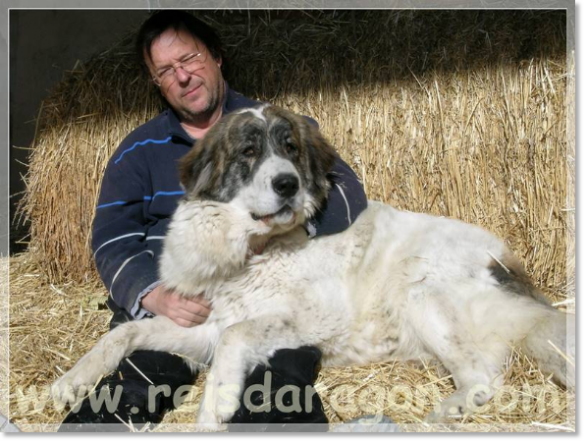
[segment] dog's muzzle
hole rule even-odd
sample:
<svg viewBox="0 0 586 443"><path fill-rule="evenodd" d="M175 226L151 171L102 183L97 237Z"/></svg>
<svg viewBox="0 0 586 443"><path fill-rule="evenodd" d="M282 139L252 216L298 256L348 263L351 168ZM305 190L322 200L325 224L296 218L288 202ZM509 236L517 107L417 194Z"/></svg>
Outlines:
<svg viewBox="0 0 586 443"><path fill-rule="evenodd" d="M272 187L275 193L280 197L284 199L292 198L296 195L299 190L299 179L295 175L291 174L278 174L272 181Z"/></svg>

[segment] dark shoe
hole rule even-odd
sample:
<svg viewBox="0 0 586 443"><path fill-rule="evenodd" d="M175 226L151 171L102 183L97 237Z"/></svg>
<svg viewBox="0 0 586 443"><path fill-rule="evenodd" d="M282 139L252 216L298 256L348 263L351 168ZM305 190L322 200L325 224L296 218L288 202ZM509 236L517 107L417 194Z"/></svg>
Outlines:
<svg viewBox="0 0 586 443"><path fill-rule="evenodd" d="M315 347L303 347L295 350L287 349L279 350L269 361L269 367L260 365L256 367L246 381L240 407L233 417L228 427L231 432L253 431L262 432L285 432L289 431L300 432L306 431L315 432L328 430L328 423L321 400L313 388L313 384L318 375L321 352Z"/></svg>
<svg viewBox="0 0 586 443"><path fill-rule="evenodd" d="M153 351L137 351L122 361L114 372L101 380L93 393L82 401L81 405L72 409L57 432L113 431L120 432L135 430L143 430L145 425L154 425L161 422L165 413L176 408L180 405L182 398L174 398L179 387L185 393L192 386L196 378L189 365L179 356L163 352ZM110 325L111 329L132 319L123 309L114 312ZM120 394L119 401L108 407L107 403L95 401L101 398L100 393L103 388L109 392L109 399L114 399Z"/></svg>
<svg viewBox="0 0 586 443"><path fill-rule="evenodd" d="M106 432L110 431L125 432L144 430L145 425L159 423L162 419L160 399L157 395L154 401L154 412L150 413L148 407L148 388L144 383L134 380L110 380L101 382L92 394L83 400L79 408L75 407L67 416L57 432ZM109 391L109 398L116 398L116 390L121 392L117 406L115 401L110 409L105 405L99 406L99 402L96 401L103 389Z"/></svg>

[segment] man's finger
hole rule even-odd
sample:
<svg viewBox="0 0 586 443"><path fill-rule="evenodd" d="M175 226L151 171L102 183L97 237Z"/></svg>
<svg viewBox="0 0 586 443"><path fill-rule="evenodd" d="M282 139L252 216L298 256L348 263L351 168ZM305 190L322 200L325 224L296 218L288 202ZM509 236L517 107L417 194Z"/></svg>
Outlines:
<svg viewBox="0 0 586 443"><path fill-rule="evenodd" d="M202 315L198 313L194 313L186 310L182 310L178 312L177 316L187 321L196 322L194 323L200 324L206 321L208 316L209 315Z"/></svg>
<svg viewBox="0 0 586 443"><path fill-rule="evenodd" d="M180 308L188 311L194 313L202 315L206 317L210 314L211 310L208 303L207 307L205 304L201 304L195 301L189 300L188 303L184 303Z"/></svg>
<svg viewBox="0 0 586 443"><path fill-rule="evenodd" d="M200 324L181 317L177 317L173 319L174 322L180 326L188 328L193 327Z"/></svg>
<svg viewBox="0 0 586 443"><path fill-rule="evenodd" d="M192 299L189 300L192 301L196 303L204 306L209 309L211 309L211 303L202 295L200 295Z"/></svg>

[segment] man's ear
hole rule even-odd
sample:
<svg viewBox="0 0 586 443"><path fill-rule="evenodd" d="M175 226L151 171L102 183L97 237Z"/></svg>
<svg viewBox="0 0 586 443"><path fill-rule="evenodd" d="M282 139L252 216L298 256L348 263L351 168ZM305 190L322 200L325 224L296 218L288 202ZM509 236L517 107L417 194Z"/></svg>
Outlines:
<svg viewBox="0 0 586 443"><path fill-rule="evenodd" d="M187 197L191 199L197 199L204 196L209 197L220 175L218 167L219 160L218 156L221 155L221 149L216 149L219 142L213 135L208 133L203 139L197 141L192 149L179 161L179 168L180 182L185 191Z"/></svg>

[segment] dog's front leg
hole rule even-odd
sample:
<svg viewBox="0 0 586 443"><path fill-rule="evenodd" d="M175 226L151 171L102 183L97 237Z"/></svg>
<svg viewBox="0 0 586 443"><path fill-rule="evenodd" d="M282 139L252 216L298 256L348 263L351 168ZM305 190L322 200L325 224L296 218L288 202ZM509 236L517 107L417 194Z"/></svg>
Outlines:
<svg viewBox="0 0 586 443"><path fill-rule="evenodd" d="M72 404L78 399L86 395L102 376L106 375L115 370L123 358L127 357L136 350L153 350L181 354L192 360L194 364L208 363L211 357L211 352L219 334L216 324L206 324L191 328L184 328L176 324L168 318L161 316L153 318L127 322L118 326L103 337L98 342L91 350L78 361L75 366L53 384L51 390L53 397L59 401Z"/></svg>
<svg viewBox="0 0 586 443"><path fill-rule="evenodd" d="M272 316L254 319L235 324L224 331L216 348L212 365L208 375L198 417L198 423L201 429L210 430L219 430L223 429L222 423L227 423L239 407L246 377L257 364L268 364L268 360L278 349L289 348L296 348L309 343L305 342L292 320L285 318Z"/></svg>

